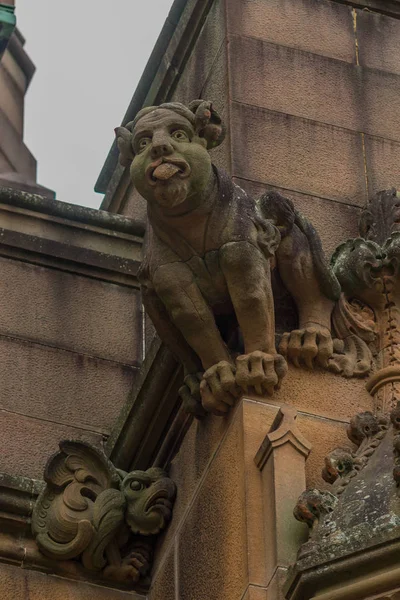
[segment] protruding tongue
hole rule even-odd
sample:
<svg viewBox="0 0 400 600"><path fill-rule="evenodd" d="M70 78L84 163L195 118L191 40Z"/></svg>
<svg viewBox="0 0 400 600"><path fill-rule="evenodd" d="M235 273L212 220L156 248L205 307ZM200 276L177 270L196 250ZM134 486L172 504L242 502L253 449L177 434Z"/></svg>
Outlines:
<svg viewBox="0 0 400 600"><path fill-rule="evenodd" d="M153 178L155 178L161 180L167 180L173 176L178 172L181 170L175 165L170 163L162 163L161 165L156 168L153 172Z"/></svg>

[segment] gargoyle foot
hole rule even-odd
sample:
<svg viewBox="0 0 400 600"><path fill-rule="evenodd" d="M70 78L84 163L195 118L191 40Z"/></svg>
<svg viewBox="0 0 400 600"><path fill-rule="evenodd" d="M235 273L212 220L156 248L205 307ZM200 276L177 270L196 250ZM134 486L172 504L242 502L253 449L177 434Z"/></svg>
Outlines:
<svg viewBox="0 0 400 600"><path fill-rule="evenodd" d="M211 412L217 415L223 415L227 413L237 398L240 394L240 390L236 384L235 377L235 370L234 365L226 361L221 361L205 371L200 385L200 389L203 407L207 412Z"/></svg>
<svg viewBox="0 0 400 600"><path fill-rule="evenodd" d="M200 390L200 382L202 381L203 373L199 372L197 373L185 375L184 384L179 390L179 394L182 400L186 412L193 415L197 418L202 418L207 414L202 405Z"/></svg>
<svg viewBox="0 0 400 600"><path fill-rule="evenodd" d="M333 353L333 343L330 331L326 328L318 324L313 323L302 329L292 331L283 334L279 346L279 352L289 360L298 368L302 363L312 370L316 363L323 368L328 368L328 362Z"/></svg>
<svg viewBox="0 0 400 600"><path fill-rule="evenodd" d="M245 355L241 355L236 358L236 364L237 368L236 377L236 382L244 392L248 392L250 388L254 388L257 394L265 394L272 395L275 389L279 389L282 378L286 375L287 369L287 365L285 359L280 354L268 354L261 351L255 351Z"/></svg>
<svg viewBox="0 0 400 600"><path fill-rule="evenodd" d="M344 377L362 377L368 374L371 370L372 358L372 354L366 343L362 339L355 335L350 335L343 340L338 339L334 339L334 352L332 356L329 360L329 370Z"/></svg>
<svg viewBox="0 0 400 600"><path fill-rule="evenodd" d="M135 583L142 577L146 575L150 569L151 563L151 555L147 548L143 547L139 547L134 549L126 556L122 560L121 564L117 565L109 565L105 567L103 574L105 578L120 582L124 582L129 581Z"/></svg>

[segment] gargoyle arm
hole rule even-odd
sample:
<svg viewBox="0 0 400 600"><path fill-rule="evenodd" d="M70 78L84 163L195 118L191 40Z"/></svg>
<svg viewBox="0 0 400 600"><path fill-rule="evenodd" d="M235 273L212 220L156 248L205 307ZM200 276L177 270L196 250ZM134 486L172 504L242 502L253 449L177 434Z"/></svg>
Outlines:
<svg viewBox="0 0 400 600"><path fill-rule="evenodd" d="M184 365L185 375L196 373L203 370L200 361L194 352L190 347L177 327L172 322L162 301L157 295L155 291L145 286L142 286L142 299L144 307L159 335L162 340L170 349L179 361Z"/></svg>

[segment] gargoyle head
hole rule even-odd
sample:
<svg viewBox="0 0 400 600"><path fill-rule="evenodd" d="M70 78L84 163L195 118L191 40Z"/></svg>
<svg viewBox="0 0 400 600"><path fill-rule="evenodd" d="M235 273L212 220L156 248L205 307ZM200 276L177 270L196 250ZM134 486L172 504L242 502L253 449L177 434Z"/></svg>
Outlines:
<svg viewBox="0 0 400 600"><path fill-rule="evenodd" d="M119 127L115 129L120 155L120 161L123 166L130 166L131 179L141 195L151 204L158 206L165 210L172 209L188 200L188 209L195 207L209 187L212 173L211 161L208 150L220 144L224 140L225 130L220 117L209 101L195 100L187 107L179 103L167 103L142 109L133 120L124 127Z"/></svg>
<svg viewBox="0 0 400 600"><path fill-rule="evenodd" d="M322 471L322 476L324 480L331 484L335 482L339 477L343 477L347 475L352 471L354 464L354 458L350 449L343 448L337 448L330 453L325 459L325 465Z"/></svg>
<svg viewBox="0 0 400 600"><path fill-rule="evenodd" d="M354 295L358 297L366 289L374 287L374 282L382 267L381 250L380 246L374 242L360 238L354 238L346 241L338 246L331 258L331 266L344 291L348 295Z"/></svg>
<svg viewBox="0 0 400 600"><path fill-rule="evenodd" d="M171 517L173 504L176 493L176 488L173 482L162 469L155 468L151 468L146 471L133 471L125 476L121 484L120 489L126 498L127 504L125 519L130 528L134 534L150 535L157 534L164 528Z"/></svg>

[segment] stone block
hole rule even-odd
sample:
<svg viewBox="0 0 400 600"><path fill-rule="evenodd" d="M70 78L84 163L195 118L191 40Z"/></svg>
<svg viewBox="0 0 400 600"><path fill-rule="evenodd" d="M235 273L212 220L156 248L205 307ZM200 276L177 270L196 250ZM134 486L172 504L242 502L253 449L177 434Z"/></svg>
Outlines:
<svg viewBox="0 0 400 600"><path fill-rule="evenodd" d="M393 187L400 188L400 171L399 167L400 161L400 143L390 140L382 138L370 136L365 136L366 160L369 196L371 196L379 191Z"/></svg>
<svg viewBox="0 0 400 600"><path fill-rule="evenodd" d="M41 343L59 347L124 363L138 365L141 361L141 302L138 290L68 273L6 258L0 258L0 264L2 275L0 286L1 305L0 310L0 333L32 340Z"/></svg>
<svg viewBox="0 0 400 600"><path fill-rule="evenodd" d="M237 417L228 432L219 450L211 463L194 501L189 510L179 534L179 600L205 600L220 598L238 600L242 598L247 586L247 558L245 500L245 486L243 456L243 428L241 412L236 412Z"/></svg>
<svg viewBox="0 0 400 600"><path fill-rule="evenodd" d="M358 104L360 92L360 82L354 65L297 49L270 43L256 38L232 36L229 47L230 54L232 99L242 103L247 103L280 112L355 130L360 127L360 112ZM246 76L242 76L245 64Z"/></svg>
<svg viewBox="0 0 400 600"><path fill-rule="evenodd" d="M373 402L372 398L365 388L365 380L353 378L349 379L318 369L311 371L304 368L298 368L290 364L287 376L283 379L281 389L271 397L263 398L259 396L248 396L258 402L265 402L272 405L279 405L283 403L292 405L299 411L324 418L343 421L347 421L356 413L373 409Z"/></svg>
<svg viewBox="0 0 400 600"><path fill-rule="evenodd" d="M156 557L156 564L162 560L184 519L188 507L192 502L201 480L214 457L235 415L236 410L232 410L226 418L222 418L209 414L205 419L193 421L184 439L177 455L172 462L169 473L171 477L177 486L178 492L174 507L173 518L166 532L162 537Z"/></svg>
<svg viewBox="0 0 400 600"><path fill-rule="evenodd" d="M338 3L325 0L231 0L227 3L228 25L229 33L259 38L273 43L295 48L349 62L355 62L355 41L351 8Z"/></svg>
<svg viewBox="0 0 400 600"><path fill-rule="evenodd" d="M257 403L244 398L242 403L243 417L244 445L245 475L246 510L247 542L249 582L256 585L267 585L268 581L266 558L265 528L261 526L265 521L262 476L259 469L255 464L254 459L266 435L270 430L279 408L268 404Z"/></svg>
<svg viewBox="0 0 400 600"><path fill-rule="evenodd" d="M144 227L146 226L147 218L147 205L145 200L133 186L134 185L130 185L126 193L126 197L124 198L123 205L120 210L121 214L134 220L139 223Z"/></svg>
<svg viewBox="0 0 400 600"><path fill-rule="evenodd" d="M361 10L357 10L356 22L358 46L360 65L391 72L400 75L400 22L397 18L392 18L376 12Z"/></svg>
<svg viewBox="0 0 400 600"><path fill-rule="evenodd" d="M103 435L78 428L72 427L9 412L0 409L0 426L1 430L0 443L0 471L12 475L42 479L45 465L49 457L57 451L59 442L64 439L73 439L86 441L97 447L101 448L103 443Z"/></svg>
<svg viewBox="0 0 400 600"><path fill-rule="evenodd" d="M22 568L4 564L0 564L0 596L2 600L123 600L145 600L145 596L142 596L133 592L117 590L90 584L83 581L73 581L37 572L22 569Z"/></svg>
<svg viewBox="0 0 400 600"><path fill-rule="evenodd" d="M361 134L321 123L287 115L252 106L236 103L232 104L232 147L241 149L233 154L233 175L244 178L303 193L361 206L366 203L366 191L363 152Z"/></svg>
<svg viewBox="0 0 400 600"><path fill-rule="evenodd" d="M0 409L49 421L108 434L126 401L138 370L134 368L77 354L0 336L0 372L1 386Z"/></svg>
<svg viewBox="0 0 400 600"><path fill-rule="evenodd" d="M344 62L306 52L269 43L258 39L233 36L230 45L232 82L231 80L232 98L240 103L248 103L265 108L353 130L398 140L400 139L400 77L395 74L363 68ZM246 64L246 77L243 77L243 64Z"/></svg>
<svg viewBox="0 0 400 600"><path fill-rule="evenodd" d="M194 99L204 97L202 90L208 78L213 76L214 62L224 42L226 35L224 4L224 0L215 0L212 5L198 38L192 50L188 61L173 93L172 99L186 104ZM213 100L217 103L218 98L210 98Z"/></svg>
<svg viewBox="0 0 400 600"><path fill-rule="evenodd" d="M8 119L22 139L23 131L23 121L24 93L18 86L12 77L2 60L0 64L0 88L2 92L2 109L5 113ZM8 63L12 60L9 54L8 55Z"/></svg>
<svg viewBox="0 0 400 600"><path fill-rule="evenodd" d="M153 571L151 587L148 596L148 600L176 600L175 565L175 549L173 546L169 553L156 573Z"/></svg>
<svg viewBox="0 0 400 600"><path fill-rule="evenodd" d="M263 193L267 190L274 189L283 195L288 197L293 201L296 208L309 219L319 234L326 257L328 260L337 246L345 240L358 236L358 223L360 212L360 208L324 199L295 192L291 190L287 190L257 183L239 178L235 178L235 182L255 198L259 197Z"/></svg>
<svg viewBox="0 0 400 600"><path fill-rule="evenodd" d="M301 432L312 443L312 448L306 463L306 488L310 488L329 489L330 486L322 479L321 474L324 464L324 459L331 451L337 447L354 447L346 435L347 423L314 417L300 413L297 418L297 424Z"/></svg>
<svg viewBox="0 0 400 600"><path fill-rule="evenodd" d="M269 600L268 596L267 595L267 590L264 588L254 586L250 585L252 586L249 586L244 597L244 600Z"/></svg>

